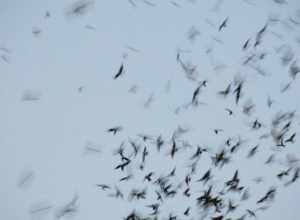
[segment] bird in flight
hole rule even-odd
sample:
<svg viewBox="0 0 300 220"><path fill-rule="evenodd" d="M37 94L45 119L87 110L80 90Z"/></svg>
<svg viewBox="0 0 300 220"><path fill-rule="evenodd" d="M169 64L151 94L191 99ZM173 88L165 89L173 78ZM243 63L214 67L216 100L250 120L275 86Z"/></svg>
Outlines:
<svg viewBox="0 0 300 220"><path fill-rule="evenodd" d="M119 132L122 131L123 127L121 126L117 126L115 127L114 127L107 129L107 132L112 133L114 135L115 135Z"/></svg>
<svg viewBox="0 0 300 220"><path fill-rule="evenodd" d="M115 74L113 78L116 80L117 79L123 74L124 70L124 65L123 62L119 68L118 72Z"/></svg>
<svg viewBox="0 0 300 220"><path fill-rule="evenodd" d="M226 18L221 24L219 27L219 31L220 31L226 27L227 27L227 24L229 17L226 17Z"/></svg>

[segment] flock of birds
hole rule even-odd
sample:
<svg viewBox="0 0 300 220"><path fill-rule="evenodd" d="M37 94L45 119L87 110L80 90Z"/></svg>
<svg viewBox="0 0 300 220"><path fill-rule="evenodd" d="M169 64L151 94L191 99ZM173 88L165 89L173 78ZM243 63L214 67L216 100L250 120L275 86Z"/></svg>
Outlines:
<svg viewBox="0 0 300 220"><path fill-rule="evenodd" d="M133 211L124 219L160 219L160 211L164 204L169 200L181 201L181 196L186 197L190 200L190 206L185 207L181 213L170 213L166 219L189 219L191 217L195 218L195 214L191 210L197 210L196 213L200 213L201 219L211 219L215 220L230 219L236 219L240 220L259 216L259 212L268 209L274 199L278 189L272 186L264 193L260 196L256 198L256 206L250 208L246 208L241 216L234 218L230 216L238 209L241 204L249 199L251 189L249 185L244 185L240 177L239 169L234 170L232 175L220 183L215 183L214 179L216 174L225 166L233 160L236 153L244 145L241 139L235 141L230 137L224 142L225 147L216 152L211 149L200 146L192 146L180 138L188 130L178 127L170 138L166 140L161 136L156 137L145 135L138 135L140 140L138 141L129 140L128 142L122 142L119 148L114 153L121 161L113 168L122 175L119 180L120 186L122 182L133 181L134 177L133 173L127 174L123 174L129 166L138 167L137 172L142 172L145 176L139 180L144 183L144 187L139 189L133 187L126 195L117 185L113 186L101 183L96 185L100 189L108 193L108 195L119 199L124 199L140 201L146 200L148 204L146 206L149 210L148 215L143 215L137 211ZM171 160L175 160L176 156L179 151L189 151L190 155L186 159L189 164L185 174L176 179L176 166L166 174L153 171L144 172L146 166L151 167L151 164L147 164L147 158L156 153L162 153L164 149L168 152L168 156ZM275 146L279 149L287 147L295 142L296 133L288 134L294 116L294 112L288 112L279 115L273 120L274 127L270 135L274 140ZM294 183L298 180L300 172L300 168L298 164L299 160L291 155L287 155L287 161L288 167L279 171L275 176L286 187ZM199 163L205 157L211 160L211 166L204 172L197 172L200 168ZM249 148L246 157L249 159L255 157L259 148L259 144ZM276 163L276 153L271 153L268 158L264 161L265 166L271 166L272 163ZM113 127L106 131L115 135L121 131L122 127ZM257 119L252 124L252 130L259 130L262 125ZM148 185L152 185L153 190L149 193ZM261 177L253 180L257 182L262 181ZM217 129L213 131L217 134L221 131ZM203 192L194 192L197 188ZM147 198L151 197L151 203Z"/></svg>
<svg viewBox="0 0 300 220"><path fill-rule="evenodd" d="M217 138L222 136L219 148L198 143L192 143L186 136L191 130L183 126L179 126L168 136L161 134L139 134L120 141L120 145L113 151L113 159L115 163L112 168L119 178L116 182L103 182L93 184L101 196L105 195L118 200L141 205L141 209L134 208L122 219L129 220L165 219L170 220L192 219L231 220L259 219L260 214L271 207L282 187L289 187L298 181L300 173L299 160L295 154L291 154L286 150L296 147L297 133L299 126L296 110L287 110L276 112L270 124L263 118L259 118L254 114L257 104L252 100L241 103L247 93L247 79L236 74L224 87L214 90L214 96L233 103L232 107L224 106L224 117L234 118L238 111L247 117L248 122L249 134L255 134L256 138L250 141L241 135L235 136L226 136L226 130L222 128L216 128L207 132ZM197 66L185 61L184 56L186 52L182 50L178 50L174 58L178 68L184 73L188 81L192 82L194 89L187 103L182 104L174 110L175 114L179 114L192 108L196 109L203 105L210 105L209 100L202 102L201 95L210 85L211 79L199 79ZM242 66L255 70L259 76L265 77L266 73L261 69L260 63L270 54L262 52L265 34L277 34L272 31L272 25L277 22L275 18L271 18L267 22L263 23L254 36L250 37L243 42L240 49L247 55L243 59ZM259 185L264 182L264 178L260 176L249 177L237 164L231 165L239 159L253 161L259 156L260 165L272 170L279 168L272 176L272 184L258 196L251 193L254 184ZM287 67L286 75L290 78L289 82L280 89L280 93L285 93L297 79L300 72L300 66L294 53L289 45L283 44L276 50L275 54L280 57L282 66ZM55 211L56 220L75 215L79 209L78 201L80 197L77 193L71 200ZM85 14L92 5L94 1L77 1L66 13L70 16L79 16ZM126 129L123 124L109 127L105 132L113 138L117 138ZM112 80L122 80L126 75L126 65L122 62L116 72L112 73ZM230 28L230 15L222 20L219 24L214 26L215 30L220 33ZM41 95L27 90L22 97L23 101L38 101ZM148 0L127 0L134 8L143 3L154 8L158 4ZM298 14L299 21L293 17L289 17L285 24L299 31L300 23L300 10ZM165 173L165 167L155 168L153 158L161 158L163 164L175 164L169 171ZM52 206L43 204L30 210L31 215L49 210ZM188 40L192 41L196 39L200 32L197 28L193 27L187 34ZM270 111L278 101L267 95L265 105ZM85 146L85 151L102 154L100 150L91 143ZM20 187L33 177L32 172L21 177L18 183ZM182 208L170 211L167 204L174 202ZM8 49L2 48L2 60L9 62L5 54L9 53ZM181 7L182 1L169 1L173 6ZM288 4L288 0L274 0L274 4ZM150 96L144 107L148 107L155 97ZM268 155L262 162L259 155L262 151ZM32 33L37 36L42 30L34 28ZM269 148L264 146L266 139L273 145ZM229 174L224 176L223 170L230 166ZM45 15L47 19L51 18L51 14L48 10ZM82 93L84 88L79 86L78 92ZM132 87L129 92L135 92L136 87ZM131 51L137 52L138 50L130 46ZM212 41L223 43L219 38ZM252 180L244 182L244 177ZM125 190L121 187L126 186L130 190ZM206 53L212 53L211 47ZM250 4L254 1L243 1ZM223 0L217 3L224 4ZM90 30L93 26L87 25ZM185 205L180 205L183 200ZM215 68L223 68L221 65Z"/></svg>

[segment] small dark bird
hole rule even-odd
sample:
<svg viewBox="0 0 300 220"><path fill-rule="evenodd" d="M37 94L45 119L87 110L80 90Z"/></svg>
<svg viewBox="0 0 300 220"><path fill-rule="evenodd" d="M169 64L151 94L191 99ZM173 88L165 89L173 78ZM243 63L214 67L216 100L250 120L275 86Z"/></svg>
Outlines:
<svg viewBox="0 0 300 220"><path fill-rule="evenodd" d="M296 168L296 169L294 173L294 175L291 181L294 182L299 178L300 171L300 167Z"/></svg>
<svg viewBox="0 0 300 220"><path fill-rule="evenodd" d="M129 194L129 199L130 201L134 199L138 200L137 196L140 192L140 190L136 189L132 189Z"/></svg>
<svg viewBox="0 0 300 220"><path fill-rule="evenodd" d="M76 194L75 194L73 199L61 208L56 214L57 219L59 219L63 218L67 215L76 213L78 211L78 207L77 202L79 198L80 197Z"/></svg>
<svg viewBox="0 0 300 220"><path fill-rule="evenodd" d="M135 4L134 0L128 0L128 1L133 7L137 7L136 2Z"/></svg>
<svg viewBox="0 0 300 220"><path fill-rule="evenodd" d="M281 90L281 93L284 93L285 92L291 87L292 83L293 82L290 82L284 85L283 86Z"/></svg>
<svg viewBox="0 0 300 220"><path fill-rule="evenodd" d="M241 92L243 84L244 83L240 82L237 87L234 91L235 94L236 92L236 99L235 100L237 105L239 101L241 96Z"/></svg>
<svg viewBox="0 0 300 220"><path fill-rule="evenodd" d="M174 1L170 1L170 3L176 7L180 8L181 7L178 3Z"/></svg>
<svg viewBox="0 0 300 220"><path fill-rule="evenodd" d="M256 215L255 212L249 209L246 209L247 212L250 217L255 217L256 219Z"/></svg>
<svg viewBox="0 0 300 220"><path fill-rule="evenodd" d="M171 198L170 197L172 198L176 195L177 191L176 190L172 190L170 191L166 191L165 193L166 197L167 197Z"/></svg>
<svg viewBox="0 0 300 220"><path fill-rule="evenodd" d="M147 193L146 189L142 189L144 190L132 190L132 194L131 192L132 197L134 197L138 200L142 199L146 199L146 195Z"/></svg>
<svg viewBox="0 0 300 220"><path fill-rule="evenodd" d="M45 18L49 18L50 16L50 12L48 11L46 11Z"/></svg>
<svg viewBox="0 0 300 220"><path fill-rule="evenodd" d="M247 49L250 42L250 38L244 43L242 48L244 49L242 50L246 50Z"/></svg>
<svg viewBox="0 0 300 220"><path fill-rule="evenodd" d="M293 133L289 138L285 140L285 143L289 143L287 142L293 143L296 141L294 140L296 136L296 133Z"/></svg>
<svg viewBox="0 0 300 220"><path fill-rule="evenodd" d="M149 183L150 182L152 181L152 177L154 173L154 172L151 172L144 177L144 182L146 179Z"/></svg>
<svg viewBox="0 0 300 220"><path fill-rule="evenodd" d="M190 169L190 174L192 175L196 173L196 170L199 159L198 159L193 162L193 163L189 165Z"/></svg>
<svg viewBox="0 0 300 220"><path fill-rule="evenodd" d="M157 196L157 198L155 198L159 201L163 202L162 195L157 191L155 191L155 192Z"/></svg>
<svg viewBox="0 0 300 220"><path fill-rule="evenodd" d="M110 186L109 186L105 184L97 184L97 186L101 188L101 189L105 191L105 190L110 189Z"/></svg>
<svg viewBox="0 0 300 220"><path fill-rule="evenodd" d="M196 106L197 104L198 106L198 96L200 92L201 86L199 86L194 90L192 98L192 104Z"/></svg>
<svg viewBox="0 0 300 220"><path fill-rule="evenodd" d="M298 65L296 60L290 65L289 72L290 74L293 79L297 78L296 77L300 72L300 66Z"/></svg>
<svg viewBox="0 0 300 220"><path fill-rule="evenodd" d="M281 147L286 147L286 145L285 145L282 137L279 137L278 142L276 145L276 146Z"/></svg>
<svg viewBox="0 0 300 220"><path fill-rule="evenodd" d="M259 176L257 178L256 176L253 180L254 182L258 184L263 182L264 181L263 177Z"/></svg>
<svg viewBox="0 0 300 220"><path fill-rule="evenodd" d="M123 128L120 126L115 126L117 127L113 127L106 130L108 131L106 132L113 133L113 135L116 135L118 131L119 133Z"/></svg>
<svg viewBox="0 0 300 220"><path fill-rule="evenodd" d="M265 32L268 26L268 24L264 25L264 27L257 33L261 35L262 34Z"/></svg>
<svg viewBox="0 0 300 220"><path fill-rule="evenodd" d="M149 215L157 215L158 213L158 212L160 205L159 203L153 203L155 204L148 205L145 207L151 208L153 212Z"/></svg>
<svg viewBox="0 0 300 220"><path fill-rule="evenodd" d="M246 218L246 214L245 214L240 217L235 220L245 220Z"/></svg>
<svg viewBox="0 0 300 220"><path fill-rule="evenodd" d="M80 86L78 89L78 92L81 93L83 92L84 86Z"/></svg>
<svg viewBox="0 0 300 220"><path fill-rule="evenodd" d="M206 183L212 178L211 173L211 169L210 169L198 180L197 181L203 182L205 184Z"/></svg>
<svg viewBox="0 0 300 220"><path fill-rule="evenodd" d="M176 57L176 61L179 62L180 62L180 54L181 53L177 52Z"/></svg>
<svg viewBox="0 0 300 220"><path fill-rule="evenodd" d="M245 189L241 197L241 201L244 201L249 199L250 197L249 190L247 189Z"/></svg>
<svg viewBox="0 0 300 220"><path fill-rule="evenodd" d="M258 204L262 203L266 201L274 198L276 192L276 188L272 187L262 198L257 201L257 205Z"/></svg>
<svg viewBox="0 0 300 220"><path fill-rule="evenodd" d="M232 154L236 152L240 145L237 144L233 145L230 149L230 153Z"/></svg>
<svg viewBox="0 0 300 220"><path fill-rule="evenodd" d="M35 36L37 36L42 33L42 29L41 29L37 27L33 27L32 32Z"/></svg>
<svg viewBox="0 0 300 220"><path fill-rule="evenodd" d="M226 214L230 213L231 212L235 211L238 206L239 205L234 205L232 201L230 200L229 200L227 209Z"/></svg>
<svg viewBox="0 0 300 220"><path fill-rule="evenodd" d="M284 131L288 130L290 127L292 123L292 121L289 121L289 122L285 124L281 130Z"/></svg>
<svg viewBox="0 0 300 220"><path fill-rule="evenodd" d="M223 131L223 129L214 129L214 132L217 136L218 134L218 133Z"/></svg>
<svg viewBox="0 0 300 220"><path fill-rule="evenodd" d="M134 151L133 153L135 158L137 156L140 150L140 146L135 143L135 142L130 140L129 142L132 147Z"/></svg>
<svg viewBox="0 0 300 220"><path fill-rule="evenodd" d="M175 154L178 150L176 142L173 138L172 141L172 146L170 154L172 159L174 158Z"/></svg>
<svg viewBox="0 0 300 220"><path fill-rule="evenodd" d="M124 171L124 168L132 161L129 160L125 162L120 164L115 167L116 171L118 169L121 169L121 171Z"/></svg>
<svg viewBox="0 0 300 220"><path fill-rule="evenodd" d="M247 115L248 116L250 116L254 110L255 108L255 104L253 104L251 100L247 102L246 102L244 106L243 107L243 113Z"/></svg>
<svg viewBox="0 0 300 220"><path fill-rule="evenodd" d="M35 175L33 171L27 171L23 173L22 173L18 182L18 186L20 187L29 186L32 182L34 178Z"/></svg>
<svg viewBox="0 0 300 220"><path fill-rule="evenodd" d="M232 179L224 183L228 186L233 186L231 185L237 186L239 184L240 180L238 177L238 170L236 170L233 177L232 178Z"/></svg>
<svg viewBox="0 0 300 220"><path fill-rule="evenodd" d="M224 109L229 113L227 114L232 115L233 113L233 111L231 109L227 108Z"/></svg>
<svg viewBox="0 0 300 220"><path fill-rule="evenodd" d="M191 196L190 192L190 188L188 187L183 193L186 197L190 197Z"/></svg>
<svg viewBox="0 0 300 220"><path fill-rule="evenodd" d="M177 216L175 215L170 214L168 220L177 220Z"/></svg>
<svg viewBox="0 0 300 220"><path fill-rule="evenodd" d="M185 183L188 187L191 181L191 176L190 175L186 175L185 179Z"/></svg>
<svg viewBox="0 0 300 220"><path fill-rule="evenodd" d="M261 43L261 39L260 38L256 38L255 45L254 43L254 48L255 48Z"/></svg>
<svg viewBox="0 0 300 220"><path fill-rule="evenodd" d="M197 146L197 148L196 152L192 155L190 159L192 160L195 159L199 158L203 152L207 152L207 149L203 148L202 148L199 146Z"/></svg>
<svg viewBox="0 0 300 220"><path fill-rule="evenodd" d="M130 159L124 155L124 151L125 149L124 148L124 144L123 141L117 150L116 153L120 155L121 159L121 161L129 161Z"/></svg>
<svg viewBox="0 0 300 220"><path fill-rule="evenodd" d="M172 177L175 176L176 168L175 166L172 171L168 174L168 177Z"/></svg>
<svg viewBox="0 0 300 220"><path fill-rule="evenodd" d="M46 204L37 204L39 205L35 205L37 206L35 207L30 208L29 212L31 212L29 213L33 215L38 214L45 213L49 211L52 207L52 205Z"/></svg>
<svg viewBox="0 0 300 220"><path fill-rule="evenodd" d="M275 100L272 100L270 96L269 97L268 95L267 104L269 108L273 105L274 101Z"/></svg>
<svg viewBox="0 0 300 220"><path fill-rule="evenodd" d="M121 178L119 181L122 182L123 181L127 181L133 178L133 175L130 174L126 176Z"/></svg>
<svg viewBox="0 0 300 220"><path fill-rule="evenodd" d="M285 186L287 186L295 182L299 177L300 171L300 167L297 167L295 170L294 174L291 180L286 183Z"/></svg>
<svg viewBox="0 0 300 220"><path fill-rule="evenodd" d="M255 42L254 47L255 49L261 42L261 40L264 33L265 33L268 26L268 24L267 24L261 29L259 29L261 30L257 33Z"/></svg>
<svg viewBox="0 0 300 220"><path fill-rule="evenodd" d="M255 58L255 54L254 54L247 56L244 62L243 61L243 65L246 65Z"/></svg>
<svg viewBox="0 0 300 220"><path fill-rule="evenodd" d="M202 82L201 80L200 86L203 87L201 86L206 87L207 87L207 80L203 80Z"/></svg>
<svg viewBox="0 0 300 220"><path fill-rule="evenodd" d="M116 79L120 77L123 73L124 71L124 67L123 63L122 63L117 73L114 77L114 79Z"/></svg>
<svg viewBox="0 0 300 220"><path fill-rule="evenodd" d="M262 127L262 125L257 119L253 122L252 127L252 129L258 129Z"/></svg>
<svg viewBox="0 0 300 220"><path fill-rule="evenodd" d="M156 4L152 2L147 0L143 0L144 3L152 7L155 7L156 5Z"/></svg>
<svg viewBox="0 0 300 220"><path fill-rule="evenodd" d="M257 152L259 145L257 145L253 147L249 152L247 156L247 158L250 158L254 156Z"/></svg>
<svg viewBox="0 0 300 220"><path fill-rule="evenodd" d="M227 26L227 23L229 18L227 17L221 24L219 27L219 31L220 31Z"/></svg>
<svg viewBox="0 0 300 220"><path fill-rule="evenodd" d="M190 207L186 208L186 209L183 214L186 216L189 216L190 212Z"/></svg>
<svg viewBox="0 0 300 220"><path fill-rule="evenodd" d="M231 84L230 84L224 89L226 90L219 91L218 94L223 96L226 97L228 97L226 96L230 93L231 89Z"/></svg>
<svg viewBox="0 0 300 220"><path fill-rule="evenodd" d="M126 220L136 220L141 218L135 213L135 211L131 212L125 219Z"/></svg>
<svg viewBox="0 0 300 220"><path fill-rule="evenodd" d="M154 94L152 93L147 99L144 104L144 108L149 108L151 105L154 99Z"/></svg>
<svg viewBox="0 0 300 220"><path fill-rule="evenodd" d="M266 161L265 164L269 164L273 162L275 158L275 154L271 154Z"/></svg>
<svg viewBox="0 0 300 220"><path fill-rule="evenodd" d="M174 190L170 190L172 186L172 184L169 184L165 186L162 186L163 193L168 197L171 197L175 195L176 193L176 191Z"/></svg>
<svg viewBox="0 0 300 220"><path fill-rule="evenodd" d="M142 138L143 141L146 142L149 140L150 140L154 139L149 135L143 134L138 134L139 137Z"/></svg>
<svg viewBox="0 0 300 220"><path fill-rule="evenodd" d="M277 178L281 179L285 176L288 176L290 171L291 171L292 168L290 168L288 169L283 171L278 174L277 173Z"/></svg>
<svg viewBox="0 0 300 220"><path fill-rule="evenodd" d="M160 151L162 146L163 146L164 142L164 140L163 140L161 135L157 137L159 138L156 139L156 146L158 151Z"/></svg>
<svg viewBox="0 0 300 220"><path fill-rule="evenodd" d="M225 141L225 144L228 146L232 145L231 144L231 140L233 139L229 138Z"/></svg>
<svg viewBox="0 0 300 220"><path fill-rule="evenodd" d="M221 220L225 217L222 215L218 215L220 216L212 217L212 220Z"/></svg>
<svg viewBox="0 0 300 220"><path fill-rule="evenodd" d="M142 158L142 163L144 163L146 158L146 155L147 157L149 153L146 146L145 146L143 151Z"/></svg>
<svg viewBox="0 0 300 220"><path fill-rule="evenodd" d="M212 157L213 162L215 166L221 165L221 167L226 164L230 161L229 157L226 156L226 151L223 149L220 153L216 153L214 157Z"/></svg>
<svg viewBox="0 0 300 220"><path fill-rule="evenodd" d="M240 136L238 140L231 148L230 151L230 153L235 153L240 146L241 146L242 142L242 139L241 141ZM227 143L226 142L226 145L229 146L231 145L227 145Z"/></svg>
<svg viewBox="0 0 300 220"><path fill-rule="evenodd" d="M70 15L77 16L81 16L87 13L87 12L94 4L94 2L92 1L79 1L79 0L72 4L72 6L70 8L67 13L70 17Z"/></svg>

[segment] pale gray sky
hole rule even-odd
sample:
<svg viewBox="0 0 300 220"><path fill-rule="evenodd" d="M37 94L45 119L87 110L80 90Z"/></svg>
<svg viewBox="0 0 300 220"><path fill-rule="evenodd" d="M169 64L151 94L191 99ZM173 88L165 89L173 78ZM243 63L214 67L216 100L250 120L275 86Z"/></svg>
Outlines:
<svg viewBox="0 0 300 220"><path fill-rule="evenodd" d="M288 153L299 157L300 149L297 141L278 152L271 137L259 141L259 135L270 133L272 120L277 112L297 111L299 107L299 75L294 79L288 74L292 62L299 66L300 44L300 3L296 0L277 1L273 0L245 0L221 1L179 0L167 1L149 0L154 6L147 4L142 0L134 0L136 7L126 0L90 0L91 4L83 15L71 16L67 14L75 0L0 0L0 103L0 219L12 220L37 219L55 219L55 213L78 193L79 212L72 219L121 219L134 208L148 214L146 206L154 200L144 201L140 204L113 199L94 186L99 183L118 185L127 192L131 187L144 187L142 179L146 172L155 170L156 174L166 174L176 165L181 181L188 164L186 160L196 148L197 144L209 147L213 153L223 147L226 139L231 136L235 141L239 136L245 141L240 150L232 156L232 162L220 170L216 169L215 180L218 185L231 177L236 169L240 170L242 184L250 188L252 198L241 205L233 219L245 213L245 209L255 210L257 201L272 185L279 188L272 206L264 212L257 211L258 219L287 220L297 220L297 208L300 203L300 181L285 188L283 183L290 179L293 173L282 182L275 175L286 168L285 159ZM192 144L193 148L186 151L179 150L176 160L171 160L167 154L170 144L168 142L160 155L152 148L144 173L139 172L135 166L131 167L134 179L124 185L117 182L125 174L112 170L119 162L112 152L125 140L138 139L137 134L144 133L155 136L161 135L168 141L178 125L191 129L183 138ZM187 50L180 55L183 61L197 66L197 81L207 80L207 87L201 90L199 101L207 104L173 113L180 106L190 102L197 83L187 79L176 58L178 49ZM237 75L245 80L243 93L239 105L235 104L233 94L224 100L215 94L225 88ZM193 206L195 200L176 197L163 205L161 216L165 218L171 213L182 213L189 204ZM29 213L34 204L50 206L49 212L37 216ZM199 178L211 165L210 156L202 159L195 179ZM256 35L268 22L268 27L260 46L253 48ZM242 106L250 100L255 104L255 110L250 117L242 113ZM244 60L252 54L266 54L263 59L243 66ZM247 152L256 144L260 145L258 153L253 159L246 159ZM281 56L289 50L294 56L288 65L282 65ZM86 153L84 149L88 142L101 149L101 153ZM106 129L120 125L124 128L116 137L107 133ZM297 113L288 136L299 131L299 118ZM271 153L276 153L276 163L268 167L263 164ZM251 124L256 118L264 124L259 131L251 131ZM116 80L112 79L124 62L124 74ZM263 176L265 181L258 185L252 181L257 176ZM218 32L219 25L228 17L227 27ZM250 45L247 51L242 50L243 43L250 38ZM192 30L198 30L194 40L187 39ZM271 109L267 107L268 96L275 100ZM193 188L194 195L205 189L201 186ZM232 108L234 115L228 116L224 108ZM190 219L199 219L199 214L194 210ZM23 101L24 94L38 100ZM290 88L284 93L280 90L291 82ZM217 128L225 130L218 135L212 131ZM151 96L152 101L147 109L144 105ZM133 86L137 87L136 93L127 92ZM24 176L27 183L18 187ZM45 18L46 10L50 12L50 18ZM264 76L258 73L257 68L264 71Z"/></svg>

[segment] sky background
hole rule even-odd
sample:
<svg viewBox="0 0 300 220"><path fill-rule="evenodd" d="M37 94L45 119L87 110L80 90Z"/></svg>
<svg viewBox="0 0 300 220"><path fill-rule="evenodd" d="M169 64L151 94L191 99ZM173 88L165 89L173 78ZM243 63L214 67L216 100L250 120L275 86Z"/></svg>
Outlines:
<svg viewBox="0 0 300 220"><path fill-rule="evenodd" d="M292 50L296 62L300 52L300 26L290 22L289 17L300 23L300 1L288 0L281 5L272 0L241 0L225 1L175 0L177 7L169 1L153 1L153 7L140 0L136 0L135 7L126 0L93 0L85 14L76 16L68 14L75 0L0 0L0 103L0 219L14 220L25 219L54 219L56 210L71 200L76 193L79 197L79 211L72 219L121 219L134 208L138 209L140 204L112 199L94 186L98 183L116 184L121 174L113 170L118 161L112 154L121 142L130 138L137 139L137 134L161 135L167 139L179 125L191 129L184 137L192 144L207 146L214 151L221 148L227 137L242 137L245 143L233 162L220 171L217 178L222 181L231 177L235 169L239 168L242 181L250 187L252 195L257 198L272 186L278 186L278 192L275 201L267 211L258 213L258 219L295 220L300 202L300 181L286 188L273 176L286 167L284 163L287 154L299 156L300 150L297 141L281 151L276 151L272 139L258 140L259 135L270 132L270 123L277 112L295 111L299 109L300 87L299 75L293 80L289 74L288 66L281 65L282 50ZM199 101L206 103L195 108L188 108L176 113L178 107L189 102L198 84L188 79L176 59L176 54L181 48L181 59L197 66L197 80L207 80L207 87L200 94ZM149 160L149 170L155 169L165 174L174 167L186 167L186 154L182 152L175 161L167 159L166 152L160 155L152 154ZM233 95L224 100L215 93L225 88L237 76L245 80L245 88L239 105L235 104ZM259 74L254 68L241 64L250 53L265 53L267 58L255 63L255 67L262 69L266 75ZM182 212L189 201L182 199L170 202L167 212ZM36 204L47 204L52 207L48 212L38 216L30 215L30 209ZM268 28L260 46L254 50L253 45L256 34L268 22ZM255 104L255 111L250 117L242 113L242 105L251 101ZM246 159L248 149L260 143L259 153L253 160ZM264 160L275 151L278 164L264 167ZM107 128L119 125L124 128L117 136L106 133ZM256 118L263 122L262 130L253 132L250 125ZM124 190L143 184L138 177L123 186ZM88 143L100 148L102 153L89 153L84 149ZM124 66L124 74L116 80L112 80L122 62ZM211 162L203 160L199 169L199 177L209 166ZM292 131L299 132L299 118L296 113ZM242 45L251 37L251 49L243 52ZM21 99L27 92L39 100L28 101ZM217 27L228 17L228 26L219 32ZM25 185L19 186L21 178L29 174L31 178ZM266 180L260 184L253 183L252 179L262 175ZM193 28L199 32L193 40L187 37ZM270 96L274 101L272 108L268 108L266 99ZM235 114L230 118L224 108L232 108ZM281 92L282 87L291 82L291 87L285 92ZM225 130L216 136L213 131L216 127ZM251 209L255 203L251 200L243 205ZM129 91L134 85L137 89L135 93ZM45 18L46 10L50 12L50 18ZM149 106L145 105L151 99ZM34 34L37 29L40 33Z"/></svg>

